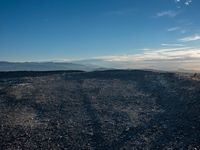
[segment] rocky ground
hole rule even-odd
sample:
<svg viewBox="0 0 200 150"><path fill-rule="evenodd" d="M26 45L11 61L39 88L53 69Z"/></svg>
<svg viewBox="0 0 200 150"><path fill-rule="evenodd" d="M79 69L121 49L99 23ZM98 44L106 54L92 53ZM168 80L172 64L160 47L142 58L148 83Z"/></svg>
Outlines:
<svg viewBox="0 0 200 150"><path fill-rule="evenodd" d="M179 149L188 150L200 150L200 81L188 76L186 77L180 74L133 70L111 70L109 71L86 72L74 71L44 72L4 72L0 73L0 149L6 149L10 150L21 149L25 150L44 149L60 149L79 150L83 149L100 150L115 150L119 149L152 150L160 149L169 150Z"/></svg>

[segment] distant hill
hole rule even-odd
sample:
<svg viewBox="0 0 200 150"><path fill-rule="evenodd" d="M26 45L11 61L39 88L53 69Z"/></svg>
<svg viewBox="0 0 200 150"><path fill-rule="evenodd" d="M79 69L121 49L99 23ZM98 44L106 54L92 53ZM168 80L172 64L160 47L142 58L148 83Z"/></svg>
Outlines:
<svg viewBox="0 0 200 150"><path fill-rule="evenodd" d="M77 70L90 71L95 69L95 67L91 66L83 65L75 63L61 62L21 62L0 62L0 71L48 71L55 70L53 71L60 70Z"/></svg>

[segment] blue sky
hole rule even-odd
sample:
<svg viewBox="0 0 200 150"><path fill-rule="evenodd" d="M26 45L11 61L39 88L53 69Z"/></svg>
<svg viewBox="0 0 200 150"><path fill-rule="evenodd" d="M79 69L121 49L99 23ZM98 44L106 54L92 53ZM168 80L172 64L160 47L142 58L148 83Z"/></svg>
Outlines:
<svg viewBox="0 0 200 150"><path fill-rule="evenodd" d="M118 61L121 56L125 56L130 59L135 59L138 55L145 56L150 53L166 50L172 51L172 54L177 55L177 51L183 51L187 53L195 51L199 55L200 37L200 0L0 0L0 61L40 61L61 60L76 59L103 58L110 59L116 57Z"/></svg>

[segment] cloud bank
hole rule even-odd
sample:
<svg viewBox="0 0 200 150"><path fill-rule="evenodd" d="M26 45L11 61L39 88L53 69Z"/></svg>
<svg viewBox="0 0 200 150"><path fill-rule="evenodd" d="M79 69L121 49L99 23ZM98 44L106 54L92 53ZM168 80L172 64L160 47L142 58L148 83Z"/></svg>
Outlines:
<svg viewBox="0 0 200 150"><path fill-rule="evenodd" d="M200 71L200 48L182 47L178 47L180 48L171 48L155 50L144 51L143 53L139 54L125 55L105 56L94 58L99 60L99 64L97 65L101 65L102 64L107 66L105 67L111 67L123 69L154 69L170 71L186 71L184 70L193 71Z"/></svg>

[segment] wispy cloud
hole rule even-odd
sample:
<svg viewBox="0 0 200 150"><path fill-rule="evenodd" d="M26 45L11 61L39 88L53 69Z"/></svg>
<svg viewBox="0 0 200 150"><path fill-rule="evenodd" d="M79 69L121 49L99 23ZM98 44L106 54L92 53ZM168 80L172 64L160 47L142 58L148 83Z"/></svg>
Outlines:
<svg viewBox="0 0 200 150"><path fill-rule="evenodd" d="M176 3L180 2L180 0L175 0Z"/></svg>
<svg viewBox="0 0 200 150"><path fill-rule="evenodd" d="M179 39L179 41L184 42L188 42L200 40L200 35L196 34L191 36L190 36Z"/></svg>
<svg viewBox="0 0 200 150"><path fill-rule="evenodd" d="M177 16L180 12L171 10L167 10L169 11L165 11L159 12L155 15L158 17L171 17L172 18Z"/></svg>
<svg viewBox="0 0 200 150"><path fill-rule="evenodd" d="M175 3L182 3L187 6L189 6L192 2L192 0L175 0Z"/></svg>
<svg viewBox="0 0 200 150"><path fill-rule="evenodd" d="M142 48L144 49L140 49L138 50L145 51L150 51L152 49L148 48Z"/></svg>
<svg viewBox="0 0 200 150"><path fill-rule="evenodd" d="M161 46L172 47L181 47L186 46L182 44L178 44L174 43L176 44L172 43L165 43L161 44Z"/></svg>
<svg viewBox="0 0 200 150"><path fill-rule="evenodd" d="M191 4L192 2L192 0L186 0L185 2L185 6L186 4L187 6Z"/></svg>
<svg viewBox="0 0 200 150"><path fill-rule="evenodd" d="M167 29L167 31L172 32L172 31L176 31L180 29L180 27L174 27Z"/></svg>

